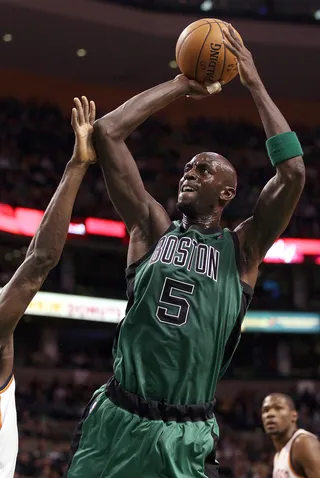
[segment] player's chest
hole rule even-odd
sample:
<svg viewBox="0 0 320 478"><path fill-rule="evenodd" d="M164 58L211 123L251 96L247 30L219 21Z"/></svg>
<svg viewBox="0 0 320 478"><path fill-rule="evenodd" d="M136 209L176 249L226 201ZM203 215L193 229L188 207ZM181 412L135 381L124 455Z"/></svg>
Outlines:
<svg viewBox="0 0 320 478"><path fill-rule="evenodd" d="M185 236L167 235L161 238L145 267L145 272L148 274L154 273L165 274L169 273L174 274L176 270L178 272L189 276L195 275L204 276L216 282L217 280L224 252L223 243L217 243L220 241L200 241L193 237Z"/></svg>
<svg viewBox="0 0 320 478"><path fill-rule="evenodd" d="M275 461L273 471L273 478L291 478L292 475L290 471L289 464L289 454L288 450L284 449L283 449L279 456L275 459Z"/></svg>

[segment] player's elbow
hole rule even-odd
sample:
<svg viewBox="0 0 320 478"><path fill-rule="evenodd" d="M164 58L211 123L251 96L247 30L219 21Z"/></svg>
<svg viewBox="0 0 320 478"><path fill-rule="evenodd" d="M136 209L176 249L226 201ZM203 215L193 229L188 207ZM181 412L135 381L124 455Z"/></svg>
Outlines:
<svg viewBox="0 0 320 478"><path fill-rule="evenodd" d="M94 122L94 135L95 139L103 138L106 140L120 141L123 140L123 136L121 130L118 123L112 115L112 112L99 119Z"/></svg>
<svg viewBox="0 0 320 478"><path fill-rule="evenodd" d="M295 168L294 169L291 176L291 181L300 192L302 191L305 185L305 169L303 163L302 166L299 166Z"/></svg>
<svg viewBox="0 0 320 478"><path fill-rule="evenodd" d="M302 157L301 160L296 162L294 167L292 169L292 177L298 181L303 183L304 185L305 179L305 168L303 160L302 161Z"/></svg>
<svg viewBox="0 0 320 478"><path fill-rule="evenodd" d="M283 163L284 168L278 169L278 173L285 182L289 184L294 184L295 186L303 188L305 183L305 168L303 160L299 157L289 161L287 163Z"/></svg>
<svg viewBox="0 0 320 478"><path fill-rule="evenodd" d="M33 263L35 268L43 270L48 271L54 268L58 263L60 258L60 254L54 249L40 249L36 248L31 254L30 259Z"/></svg>

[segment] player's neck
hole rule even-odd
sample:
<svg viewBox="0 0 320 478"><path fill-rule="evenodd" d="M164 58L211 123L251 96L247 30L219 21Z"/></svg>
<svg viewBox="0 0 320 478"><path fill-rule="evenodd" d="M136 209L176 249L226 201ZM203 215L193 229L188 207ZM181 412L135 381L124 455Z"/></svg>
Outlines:
<svg viewBox="0 0 320 478"><path fill-rule="evenodd" d="M192 226L197 226L203 229L208 229L212 228L219 227L220 223L220 214L216 213L213 214L200 216L196 217L189 217L184 214L183 215L182 219L182 223L185 229L187 229L191 227Z"/></svg>
<svg viewBox="0 0 320 478"><path fill-rule="evenodd" d="M292 426L294 427L289 428L283 435L275 437L272 438L273 443L277 451L278 452L282 451L281 450L288 442L292 437L297 430L298 429L297 426Z"/></svg>

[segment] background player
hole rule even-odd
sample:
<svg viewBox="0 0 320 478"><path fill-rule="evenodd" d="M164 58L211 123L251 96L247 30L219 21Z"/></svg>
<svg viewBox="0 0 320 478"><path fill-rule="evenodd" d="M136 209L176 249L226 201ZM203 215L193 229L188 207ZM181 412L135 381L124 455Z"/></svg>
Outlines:
<svg viewBox="0 0 320 478"><path fill-rule="evenodd" d="M219 227L222 211L236 193L236 172L228 161L216 153L200 153L187 164L179 186L178 207L183 214L182 222L172 223L166 212L146 191L135 163L124 141L149 116L178 98L187 95L199 98L209 96L205 88L181 75L174 80L160 85L133 98L95 123L96 147L112 202L125 222L130 235L127 276L129 302L125 319L119 328L114 350L114 378L94 394L75 433L67 477L118 478L136 477L199 478L215 476L215 443L219 431L213 412L213 398L217 382L228 366L239 340L242 321L256 282L259 265L268 249L288 224L304 185L304 168L299 141L267 93L258 74L250 53L239 40L230 26L225 45L237 56L242 83L248 87L256 104L267 136L269 153L277 171L261 193L253 215L233 232Z"/></svg>
<svg viewBox="0 0 320 478"><path fill-rule="evenodd" d="M320 444L316 436L304 430L297 427L298 414L293 401L289 396L279 393L275 393L266 397L263 402L261 412L264 429L266 433L270 436L277 451L274 459L273 478L293 478L300 476L310 478L320 478Z"/></svg>
<svg viewBox="0 0 320 478"><path fill-rule="evenodd" d="M13 374L13 362L14 358L13 341L13 333L16 326L34 296L39 290L51 269L58 263L66 240L73 207L78 190L90 163L95 162L96 157L92 142L93 123L95 119L95 104L83 97L82 104L76 97L75 102L75 107L72 111L72 125L76 137L73 155L66 168L60 183L46 210L37 232L31 242L24 261L7 285L2 290L0 296L0 477L5 478L10 478L14 476L15 465L18 448L18 435L15 402L15 384Z"/></svg>

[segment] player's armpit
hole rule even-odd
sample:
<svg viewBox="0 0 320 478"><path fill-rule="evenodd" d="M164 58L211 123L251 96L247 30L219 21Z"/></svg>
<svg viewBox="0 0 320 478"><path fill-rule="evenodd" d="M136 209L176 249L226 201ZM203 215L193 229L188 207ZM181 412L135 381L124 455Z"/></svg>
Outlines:
<svg viewBox="0 0 320 478"><path fill-rule="evenodd" d="M257 269L271 246L287 227L298 202L304 186L305 180L305 173L301 156L289 160L278 166L276 174L266 185L263 189L259 197L252 216L238 226L235 230L239 238L240 246L242 254L245 272L251 275L256 276ZM254 287L255 283L248 283Z"/></svg>
<svg viewBox="0 0 320 478"><path fill-rule="evenodd" d="M51 262L51 259L44 254L32 253L22 264L9 282L1 291L0 296L0 345L5 343L14 330L18 322L36 293L37 293L47 276L50 270L55 264Z"/></svg>
<svg viewBox="0 0 320 478"><path fill-rule="evenodd" d="M144 223L142 224L138 224L131 229L130 234L130 240L127 257L127 265L129 266L141 259L159 240L168 230L172 223L165 209L146 192L147 196L149 196L149 214Z"/></svg>
<svg viewBox="0 0 320 478"><path fill-rule="evenodd" d="M302 474L308 478L320 478L320 442L315 438L311 436L307 435L301 435L296 438L293 444L291 456L291 464L294 469L296 473Z"/></svg>

